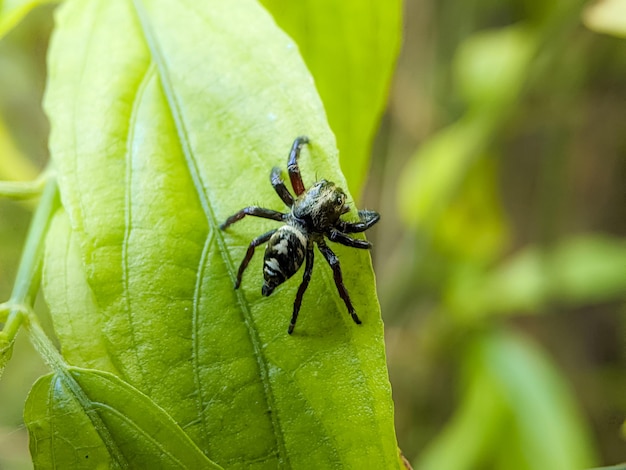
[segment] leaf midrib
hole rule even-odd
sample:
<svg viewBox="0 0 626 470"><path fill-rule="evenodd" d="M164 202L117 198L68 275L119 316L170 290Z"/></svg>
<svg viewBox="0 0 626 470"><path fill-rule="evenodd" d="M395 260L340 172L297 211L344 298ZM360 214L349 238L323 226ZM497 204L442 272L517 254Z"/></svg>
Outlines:
<svg viewBox="0 0 626 470"><path fill-rule="evenodd" d="M132 229L132 180L134 167L134 153L132 144L135 136L136 123L139 111L144 94L152 76L154 66L148 65L140 82L137 90L134 99L129 121L126 150L126 168L124 190L124 236L122 244L122 280L124 288L124 306L130 331L129 331L133 344L137 344L136 338L135 325L133 320L130 291L129 262L128 257L129 242ZM145 370L144 366L140 360L136 346L133 351L140 373L142 385L141 389L145 390L145 380L148 375Z"/></svg>
<svg viewBox="0 0 626 470"><path fill-rule="evenodd" d="M226 247L225 241L220 231L213 209L199 173L198 165L189 141L187 129L169 76L168 69L146 13L140 0L132 0L132 4L149 51L154 62L157 66L158 73L164 94L177 131L178 137L185 159L191 177L209 226L209 232L207 238L214 236L217 242L220 253L231 279L234 285L236 277L234 265ZM247 331L254 350L259 370L266 402L270 411L270 418L277 446L279 464L289 467L289 459L281 426L277 415L274 396L269 378L269 369L268 362L261 348L262 343L254 326L254 320L251 314L251 309L241 291L237 290L236 295Z"/></svg>

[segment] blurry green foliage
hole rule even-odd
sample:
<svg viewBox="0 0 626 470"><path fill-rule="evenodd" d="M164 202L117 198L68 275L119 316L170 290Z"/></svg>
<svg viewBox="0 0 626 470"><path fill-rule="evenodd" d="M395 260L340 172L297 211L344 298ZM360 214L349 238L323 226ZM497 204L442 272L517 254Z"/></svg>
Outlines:
<svg viewBox="0 0 626 470"><path fill-rule="evenodd" d="M623 270L626 265L626 241L598 235L579 236L567 238L556 246L546 250L538 247L528 247L498 266L486 271L478 270L463 272L455 279L448 293L447 303L450 310L463 317L475 319L483 315L512 314L523 312L540 312L553 303L576 306L622 298L626 289L626 277Z"/></svg>
<svg viewBox="0 0 626 470"><path fill-rule="evenodd" d="M496 165L493 159L486 158L481 160L470 169L457 194L453 197L436 227L433 242L438 250L454 258L468 262L474 261L479 264L484 264L494 260L508 243L509 239L508 227L498 194ZM459 237L458 233L464 233L465 237Z"/></svg>
<svg viewBox="0 0 626 470"><path fill-rule="evenodd" d="M606 428L600 439L592 434L577 402L584 391L573 389L540 343L523 339L527 332L511 333L520 324L542 325L539 314L604 305L605 317L613 310L610 322L621 323L614 307L626 301L626 246L621 236L594 228L566 227L562 222L585 212L564 194L578 168L565 166L576 163L593 175L607 157L600 149L583 147L587 135L561 131L564 122L572 128L584 122L577 99L593 76L585 74L595 66L588 37L578 40L576 27L582 4L555 1L549 8L526 2L523 14L509 3L479 2L464 10L451 7L452 2L443 2L434 15L443 28L430 40L438 51L422 60L433 69L415 80L428 91L433 75L441 93L434 98L419 96L427 104L422 121L409 121L401 104L391 111L399 126L418 123L428 137L418 139L417 148L396 174L400 182L395 189L400 219L410 234L398 243L398 228L382 233L378 247L392 243L397 247L379 255L385 275L380 282L383 310L394 317L386 323L390 332L392 356L413 357L416 386L395 392L399 413L411 411L428 423L401 422L400 446L409 445L415 468L453 469L466 468L564 469L589 467L603 460L595 449L601 447L619 461L616 428ZM433 440L429 434L433 422L442 423L442 417L433 418L432 401L440 403L442 375L453 382L456 372L439 366L447 361L465 372L456 411L442 404L436 409L452 415L442 434ZM558 347L572 347L571 356L584 355L581 340L565 339L580 333L571 330L565 312L557 336L551 339ZM610 381L590 386L597 400L605 400L599 390L621 385ZM615 211L617 234L625 213L619 205L602 209ZM626 401L611 401L611 410L626 414ZM393 381L402 383L400 367L391 362ZM625 127L617 127L603 135L618 140ZM524 187L537 191L533 198L513 191ZM587 166L564 155L579 154L587 158ZM403 334L393 333L395 318ZM403 82L402 91L410 96L412 90ZM393 171L395 163L383 165L384 171ZM588 45L576 50L575 40ZM483 24L501 23L496 30ZM486 360L499 357L500 365ZM410 338L416 339L419 346L411 346ZM623 365L623 356L613 359Z"/></svg>
<svg viewBox="0 0 626 470"><path fill-rule="evenodd" d="M587 467L595 461L589 438L570 392L557 371L536 347L520 336L506 332L494 332L478 336L466 351L463 374L464 378L459 409L432 445L420 458L416 468L421 470L489 468L507 470L545 469L564 470Z"/></svg>
<svg viewBox="0 0 626 470"><path fill-rule="evenodd" d="M37 6L49 3L57 3L61 0L0 0L0 39L13 29L31 10Z"/></svg>
<svg viewBox="0 0 626 470"><path fill-rule="evenodd" d="M495 30L478 32L466 39L459 47L452 67L459 96L464 100L467 106L467 113L502 113L511 108L518 98L526 79L528 68L535 53L538 39L531 29L522 25L517 25Z"/></svg>
<svg viewBox="0 0 626 470"><path fill-rule="evenodd" d="M626 2L623 0L597 0L588 4L583 15L583 20L587 27L597 32L614 35L619 37L626 38Z"/></svg>
<svg viewBox="0 0 626 470"><path fill-rule="evenodd" d="M19 150L5 126L3 121L0 116L0 154L2 157L0 160L0 179L5 180L27 181L34 179L37 175L37 171L35 167Z"/></svg>
<svg viewBox="0 0 626 470"><path fill-rule="evenodd" d="M401 214L406 222L412 226L416 225L427 231L432 230L432 225L445 218L444 209L449 207L452 198L461 191L461 184L477 160L484 157L493 136L514 105L525 82L527 70L535 48L536 39L520 26L515 26L496 31L475 34L461 46L455 59L454 68L459 95L466 101L467 111L459 121L442 130L423 144L407 164L398 188L398 198ZM477 221L467 220L473 225ZM469 190L468 185L462 189ZM458 197L465 199L464 195Z"/></svg>

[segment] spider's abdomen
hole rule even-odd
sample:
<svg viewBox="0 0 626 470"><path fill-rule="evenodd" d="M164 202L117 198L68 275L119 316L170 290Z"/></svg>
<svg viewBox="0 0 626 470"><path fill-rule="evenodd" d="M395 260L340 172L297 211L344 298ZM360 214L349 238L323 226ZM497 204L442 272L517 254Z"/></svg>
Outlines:
<svg viewBox="0 0 626 470"><path fill-rule="evenodd" d="M265 251L263 272L265 281L262 290L263 296L269 296L276 287L288 279L296 273L304 261L307 247L307 236L299 229L290 225L284 225L275 232L270 239Z"/></svg>

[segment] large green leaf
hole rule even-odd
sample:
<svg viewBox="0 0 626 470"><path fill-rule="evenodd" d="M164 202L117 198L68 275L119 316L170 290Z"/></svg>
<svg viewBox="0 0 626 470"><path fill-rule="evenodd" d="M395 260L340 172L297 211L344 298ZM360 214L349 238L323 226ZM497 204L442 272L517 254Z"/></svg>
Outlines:
<svg viewBox="0 0 626 470"><path fill-rule="evenodd" d="M337 294L330 269L317 251L314 273L293 337L286 332L299 279L292 279L268 298L261 297L261 258L258 254L249 267L240 290L232 290L235 273L249 241L277 224L260 219L244 220L223 233L217 225L242 206L256 204L284 210L268 181L272 165L284 166L291 141L300 134L311 138L300 159L306 185L317 175L346 185L340 170L334 140L312 82L293 42L275 26L269 15L254 1L70 1L60 8L49 58L49 80L45 105L52 124L51 149L69 225L58 218L48 242L45 290L63 349L74 364L115 368L119 375L162 407L211 459L228 468L363 468L373 464L384 469L398 466L390 389L386 370L382 327L369 254L337 246L347 287L364 325L354 325Z"/></svg>
<svg viewBox="0 0 626 470"><path fill-rule="evenodd" d="M35 466L40 469L147 468L180 469L217 469L222 468L209 460L165 412L154 404L149 398L111 374L85 369L71 368L65 373L50 374L39 379L33 387L26 402L25 420L30 432L30 446Z"/></svg>
<svg viewBox="0 0 626 470"><path fill-rule="evenodd" d="M341 165L352 193L357 197L363 186L369 163L371 145L387 101L387 94L397 55L400 47L402 28L402 2L398 0L301 0L297 2L286 0L262 0L277 22L299 45L302 55L312 74L328 115L329 122L337 138Z"/></svg>

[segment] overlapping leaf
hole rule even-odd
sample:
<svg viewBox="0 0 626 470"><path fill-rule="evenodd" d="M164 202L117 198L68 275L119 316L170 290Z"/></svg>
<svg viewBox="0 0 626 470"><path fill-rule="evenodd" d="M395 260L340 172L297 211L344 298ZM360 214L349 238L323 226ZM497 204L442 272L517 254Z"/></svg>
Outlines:
<svg viewBox="0 0 626 470"><path fill-rule="evenodd" d="M368 254L339 248L346 283L364 325L354 326L337 295L329 269L320 254L294 336L285 333L298 281L294 279L268 298L261 297L260 256L253 260L238 292L232 288L235 271L250 239L277 224L260 220L245 220L223 233L217 225L237 209L253 203L284 210L268 182L271 166L284 166L291 141L298 135L308 135L312 142L300 158L306 185L317 175L344 185L333 137L311 79L293 42L278 29L268 14L252 1L71 1L62 6L50 53L46 108L52 123L51 147L67 219L60 214L48 242L45 289L64 351L75 364L113 370L163 408L211 459L228 468L324 467L363 468L374 463L383 469L398 466L380 317Z"/></svg>
<svg viewBox="0 0 626 470"><path fill-rule="evenodd" d="M31 434L31 450L36 468L67 469L117 468L216 469L222 468L208 460L189 438L163 410L154 405L149 398L111 374L83 369L72 368L64 374L50 374L39 379L33 387L26 404L25 419Z"/></svg>
<svg viewBox="0 0 626 470"><path fill-rule="evenodd" d="M8 33L34 8L40 5L50 3L55 3L61 0L0 0L0 40Z"/></svg>
<svg viewBox="0 0 626 470"><path fill-rule="evenodd" d="M300 46L303 57L311 72L326 109L330 125L336 135L342 169L346 177L350 191L358 197L362 189L369 164L370 150L378 124L386 105L388 89L401 41L402 23L402 2L398 0L379 1L375 0L302 0L295 2L284 0L262 0L277 22Z"/></svg>

